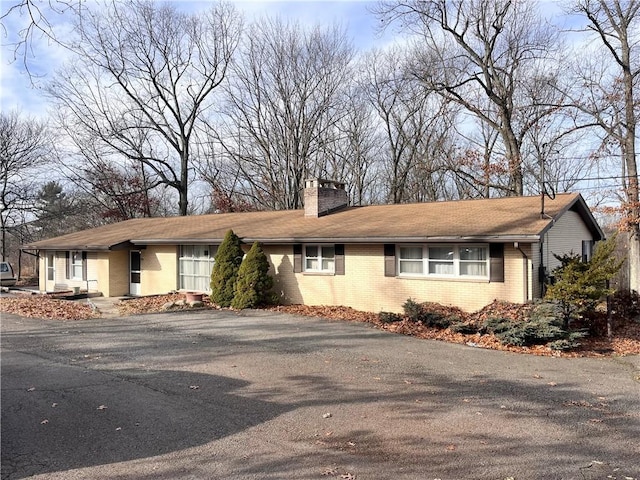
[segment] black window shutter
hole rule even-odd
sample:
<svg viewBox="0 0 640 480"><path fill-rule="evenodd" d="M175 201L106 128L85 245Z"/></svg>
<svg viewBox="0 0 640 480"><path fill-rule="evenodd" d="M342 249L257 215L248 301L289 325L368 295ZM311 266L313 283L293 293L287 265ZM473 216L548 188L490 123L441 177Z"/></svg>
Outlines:
<svg viewBox="0 0 640 480"><path fill-rule="evenodd" d="M490 282L504 282L504 244L498 243L494 244L490 244Z"/></svg>
<svg viewBox="0 0 640 480"><path fill-rule="evenodd" d="M344 244L336 244L334 248L335 248L335 255L334 259L335 263L335 275L345 275L345 267L344 248Z"/></svg>
<svg viewBox="0 0 640 480"><path fill-rule="evenodd" d="M294 244L293 247L293 269L294 273L297 273L302 272L302 245L300 244Z"/></svg>
<svg viewBox="0 0 640 480"><path fill-rule="evenodd" d="M88 252L84 251L82 253L82 280L87 280L87 253Z"/></svg>
<svg viewBox="0 0 640 480"><path fill-rule="evenodd" d="M384 244L384 275L388 277L396 277L396 262L395 253L396 249L395 244Z"/></svg>
<svg viewBox="0 0 640 480"><path fill-rule="evenodd" d="M72 274L71 269L72 271L71 264L71 252L66 250L65 254L66 276L67 280L72 278Z"/></svg>

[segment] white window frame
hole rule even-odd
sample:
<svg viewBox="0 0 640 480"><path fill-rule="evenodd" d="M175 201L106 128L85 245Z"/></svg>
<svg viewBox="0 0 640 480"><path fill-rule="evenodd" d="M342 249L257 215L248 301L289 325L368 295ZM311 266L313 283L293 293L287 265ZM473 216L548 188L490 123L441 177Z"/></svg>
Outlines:
<svg viewBox="0 0 640 480"><path fill-rule="evenodd" d="M47 253L46 258L46 263L47 281L55 281L55 268L56 254L54 253Z"/></svg>
<svg viewBox="0 0 640 480"><path fill-rule="evenodd" d="M479 278L488 279L490 274L490 262L489 245L457 245L458 253L457 255L458 259L458 267L457 271L459 276L463 278ZM482 249L484 252L484 260L480 259L462 259L461 251L465 249ZM463 265L484 265L485 274L481 275L463 274L461 273Z"/></svg>
<svg viewBox="0 0 640 480"><path fill-rule="evenodd" d="M305 244L303 250L303 272L313 273L334 274L335 272L335 244ZM308 255L308 248L317 248L317 254L313 256ZM333 249L333 256L323 255L325 254L324 249L329 249ZM309 267L309 261L316 261L318 266L317 268ZM324 268L325 261L329 267Z"/></svg>
<svg viewBox="0 0 640 480"><path fill-rule="evenodd" d="M215 256L218 249L218 245L186 244L179 246L178 259L178 287L180 290L199 291L210 292L210 281L211 271L215 262ZM208 254L207 256L197 256L193 255L185 256L185 251L186 247L191 247L193 252L193 247L204 248ZM207 262L205 269L208 274L188 273L183 272L183 265L187 262L191 263L191 272L198 272L198 266L202 263ZM187 286L187 278L191 280L191 286ZM196 288L198 281L203 288Z"/></svg>
<svg viewBox="0 0 640 480"><path fill-rule="evenodd" d="M397 255L397 266L398 276L403 277L420 277L450 279L475 279L488 280L490 277L490 267L489 244L402 244L397 246L396 257ZM436 259L430 259L430 248L444 248L451 249L453 254L452 260ZM484 260L469 260L461 259L461 252L468 248L481 249L484 251ZM469 275L461 273L461 266L466 264L484 265L485 275ZM446 263L451 262L453 270L452 274L442 273L430 273L430 267L437 263ZM403 250L421 248L422 252L422 256L421 260L414 258L402 258ZM417 264L420 260L422 263L422 269L420 273L414 272L403 272L405 264Z"/></svg>
<svg viewBox="0 0 640 480"><path fill-rule="evenodd" d="M81 251L70 251L71 273L71 280L83 280L83 256Z"/></svg>

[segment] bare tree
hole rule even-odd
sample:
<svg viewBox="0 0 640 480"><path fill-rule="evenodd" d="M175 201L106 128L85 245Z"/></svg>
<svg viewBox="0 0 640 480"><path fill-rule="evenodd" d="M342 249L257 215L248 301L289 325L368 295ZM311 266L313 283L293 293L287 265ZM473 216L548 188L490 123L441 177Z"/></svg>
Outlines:
<svg viewBox="0 0 640 480"><path fill-rule="evenodd" d="M533 3L528 0L394 0L381 3L376 13L387 23L398 22L419 35L426 62L417 64L415 74L431 89L437 91L449 100L458 103L498 132L501 140L504 158L507 165L508 182L504 192L509 195L522 195L524 191L522 145L524 135L543 117L557 109L555 102L548 108L542 108L549 101L536 105L530 95L525 95L527 84L547 70L553 51L558 47L558 35L553 31L543 26Z"/></svg>
<svg viewBox="0 0 640 480"><path fill-rule="evenodd" d="M29 118L21 118L19 112L13 111L8 113L0 113L0 212L1 250L2 261L6 259L9 254L7 247L7 235L13 231L17 231L23 224L29 220L29 215L33 213L37 196L38 182L36 174L40 168L50 160L48 156L52 147L52 141L45 124Z"/></svg>
<svg viewBox="0 0 640 480"><path fill-rule="evenodd" d="M9 40L8 46L12 46L14 55L13 61L20 59L26 72L30 78L34 75L30 64L33 53L33 43L40 37L46 38L50 42L65 46L55 31L52 24L54 18L66 14L80 15L83 10L83 0L49 0L45 2L33 0L10 0L2 4L7 6L6 11L2 11L0 17L3 33L8 36L8 29L5 22L19 23L19 18L23 18L22 27L13 38L13 35Z"/></svg>
<svg viewBox="0 0 640 480"><path fill-rule="evenodd" d="M399 48L371 52L366 61L366 89L369 101L377 114L380 129L384 134L384 148L381 155L381 165L387 179L387 202L394 203L437 200L447 196L442 174L445 161L450 153L452 128L457 109L446 98L439 96L414 77L407 74L407 51Z"/></svg>
<svg viewBox="0 0 640 480"><path fill-rule="evenodd" d="M341 115L343 89L349 84L349 67L353 53L342 29L337 27L307 29L273 18L263 18L251 26L232 74L229 79L224 125L218 139L223 150L221 158L232 171L229 178L237 178L234 172L238 172L241 189L258 208L283 209L295 209L302 206L303 199L302 192L304 179L309 176L318 176L323 172L327 153L332 150L326 144L332 140L332 131Z"/></svg>
<svg viewBox="0 0 640 480"><path fill-rule="evenodd" d="M640 97L638 85L640 74L640 0L581 0L576 3L574 11L585 16L588 21L588 28L601 43L603 54L590 55L599 61L585 62L578 73L582 88L574 98L574 105L587 115L591 124L598 127L603 133L603 148L617 151L620 158L622 228L630 232L629 253L630 280L631 288L640 292L640 206L636 143L638 119L640 115ZM601 63L608 58L610 62Z"/></svg>
<svg viewBox="0 0 640 480"><path fill-rule="evenodd" d="M90 137L107 151L143 164L152 176L150 182L163 184L177 192L179 213L184 216L188 213L189 185L193 178L192 153L198 125L205 110L213 108L213 93L223 80L240 37L241 22L234 9L229 4L217 4L205 13L189 14L181 13L168 4L160 5L148 0L129 0L110 4L108 9L95 13L87 13L77 25L81 41L76 47L78 59L57 73L47 90L58 108L60 123L71 137Z"/></svg>
<svg viewBox="0 0 640 480"><path fill-rule="evenodd" d="M345 112L338 120L334 129L335 140L330 143L332 150L328 155L326 167L327 173L321 175L328 178L336 178L345 182L349 198L352 205L364 205L378 203L385 199L380 196L384 176L381 170L382 164L379 152L379 146L383 141L377 128L376 114L367 99L366 91L357 84L352 84L347 92L344 101Z"/></svg>

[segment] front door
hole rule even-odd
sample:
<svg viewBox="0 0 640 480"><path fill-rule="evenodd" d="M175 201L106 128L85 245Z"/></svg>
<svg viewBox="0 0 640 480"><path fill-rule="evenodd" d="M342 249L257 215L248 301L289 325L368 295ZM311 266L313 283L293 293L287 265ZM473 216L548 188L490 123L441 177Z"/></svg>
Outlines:
<svg viewBox="0 0 640 480"><path fill-rule="evenodd" d="M130 287L129 291L130 295L137 296L141 294L141 253L138 251L130 251Z"/></svg>
<svg viewBox="0 0 640 480"><path fill-rule="evenodd" d="M55 291L56 277L55 264L56 256L54 252L48 252L46 256L46 285L45 289L48 291Z"/></svg>

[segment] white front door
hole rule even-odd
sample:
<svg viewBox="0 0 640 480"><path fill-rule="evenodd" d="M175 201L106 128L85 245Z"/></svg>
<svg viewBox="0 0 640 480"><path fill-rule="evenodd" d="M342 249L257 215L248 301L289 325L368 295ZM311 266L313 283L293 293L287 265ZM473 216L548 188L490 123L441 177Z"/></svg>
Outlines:
<svg viewBox="0 0 640 480"><path fill-rule="evenodd" d="M137 296L141 294L141 253L138 251L130 251L130 287L129 291L130 295Z"/></svg>

